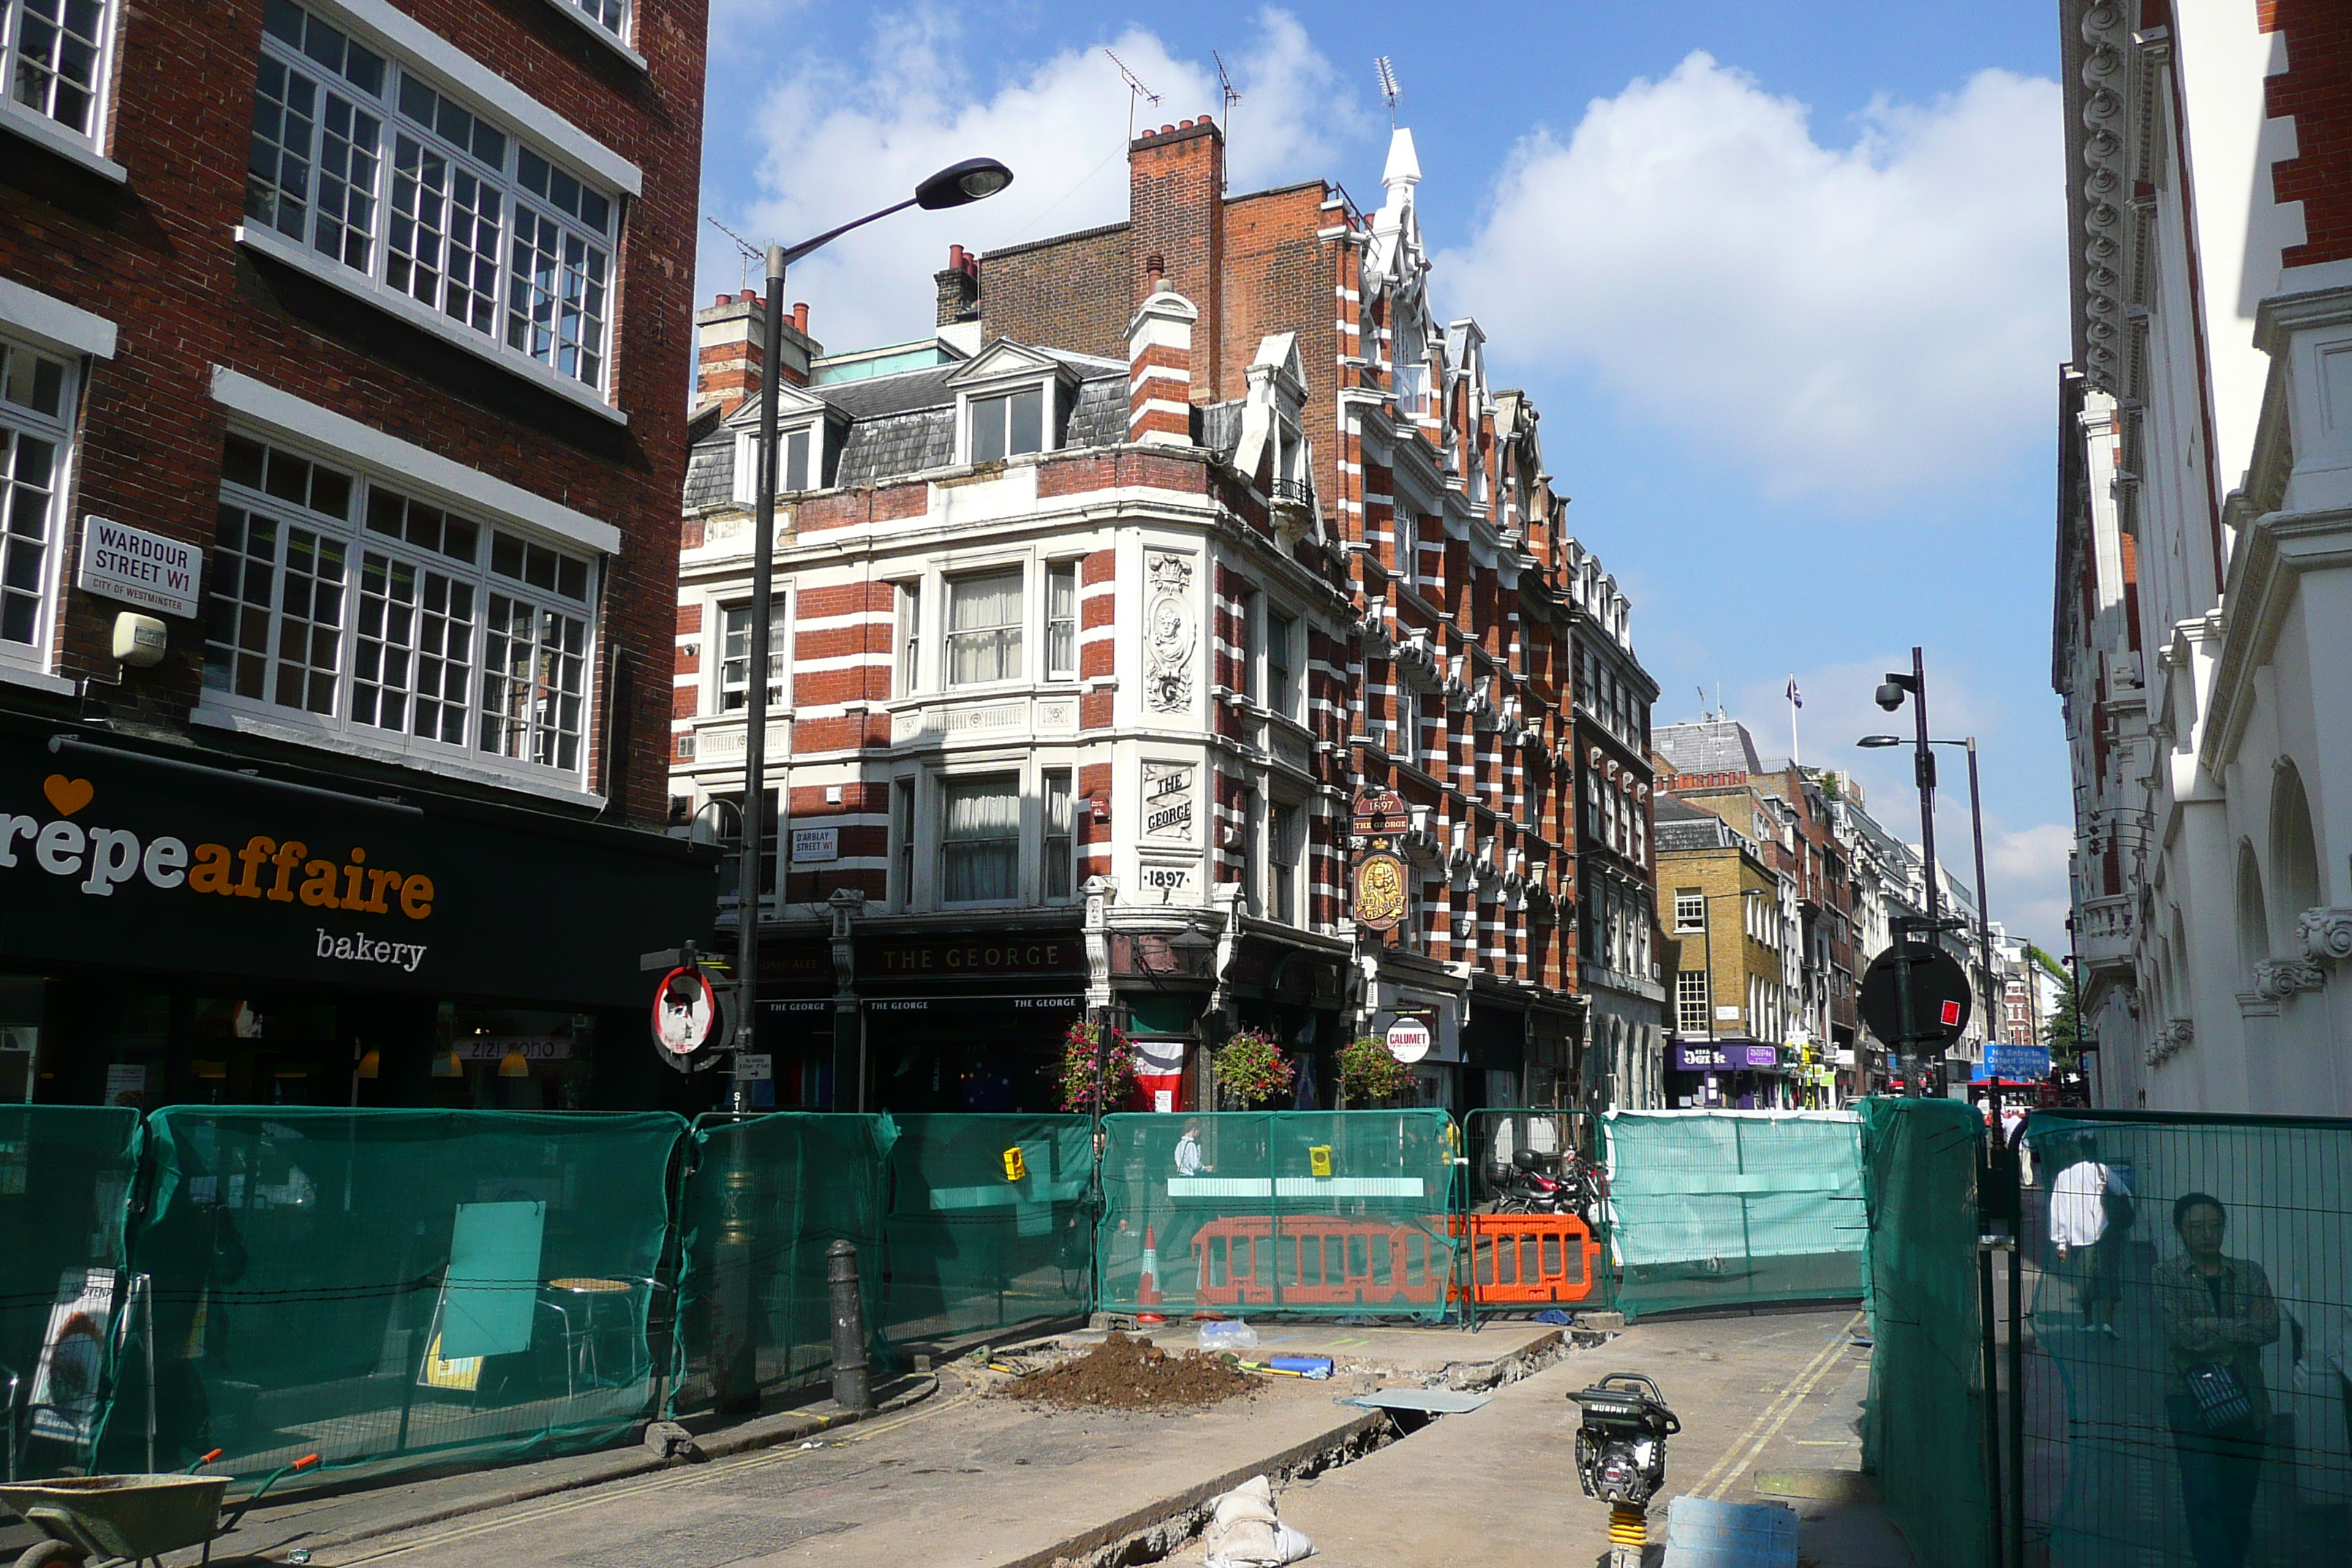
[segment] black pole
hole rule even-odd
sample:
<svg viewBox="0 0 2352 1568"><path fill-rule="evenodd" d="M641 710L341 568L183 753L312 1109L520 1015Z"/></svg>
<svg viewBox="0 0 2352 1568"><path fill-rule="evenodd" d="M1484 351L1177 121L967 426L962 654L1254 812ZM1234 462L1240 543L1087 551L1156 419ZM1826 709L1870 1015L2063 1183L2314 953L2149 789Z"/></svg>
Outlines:
<svg viewBox="0 0 2352 1568"><path fill-rule="evenodd" d="M1985 1036L1988 1050L1994 1042L2005 1006L2005 997L1997 1003L1991 992L1997 979L1990 941L1989 894L1986 883L1986 868L1976 740L1972 735L1966 742L1968 761L1979 922L1979 958L1986 971L1988 986Z"/></svg>
<svg viewBox="0 0 2352 1568"><path fill-rule="evenodd" d="M856 1244L845 1238L831 1242L826 1253L832 1327L834 1402L845 1409L867 1410L873 1407Z"/></svg>
<svg viewBox="0 0 2352 1568"><path fill-rule="evenodd" d="M1994 1248L1980 1238L1979 1248L1980 1311L1982 1320L1982 1373L1984 1381L1983 1438L1991 1543L1990 1563L2001 1568L2004 1540L1999 1403L1998 1320L1995 1308ZM1991 1162L1980 1156L1979 1170L1990 1174Z"/></svg>
<svg viewBox="0 0 2352 1568"><path fill-rule="evenodd" d="M1936 762L1930 742L1923 648L1915 646L1913 652L1912 696L1916 727L1915 773L1919 792L1927 923L1925 935L1931 947L1941 948L1941 912L1936 854L1934 795L1937 779ZM1898 998L1905 1030L1913 1028L1907 960L1897 966ZM1924 1070L1920 1053L1912 1053L1912 1066L1906 1073L1906 1093L1915 1098L1922 1096ZM1906 1045L1920 1044L1917 1036L1911 1036Z"/></svg>
<svg viewBox="0 0 2352 1568"><path fill-rule="evenodd" d="M761 866L765 809L765 756L773 587L774 515L776 503L778 398L786 266L782 247L768 247L755 522L752 544L751 597L745 719L745 774L738 904L739 952L736 993L738 1014L734 1047L740 1054L755 1048L761 883ZM744 1091L739 1078L732 1091L732 1109L743 1110Z"/></svg>
<svg viewBox="0 0 2352 1568"><path fill-rule="evenodd" d="M2009 1465L2011 1550L2011 1568L2023 1568L2025 1559L2026 1500L2024 1392L2022 1336L2022 1272L2025 1256L2022 1197L2021 1189L2016 1229L2010 1250L2008 1306L2010 1394L2009 1397L2010 1461Z"/></svg>

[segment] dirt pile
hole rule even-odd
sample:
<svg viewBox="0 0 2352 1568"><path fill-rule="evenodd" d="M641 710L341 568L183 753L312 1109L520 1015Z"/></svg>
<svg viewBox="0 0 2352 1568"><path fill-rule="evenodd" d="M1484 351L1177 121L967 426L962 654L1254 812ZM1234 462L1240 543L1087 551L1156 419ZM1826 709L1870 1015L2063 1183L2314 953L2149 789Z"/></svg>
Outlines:
<svg viewBox="0 0 2352 1568"><path fill-rule="evenodd" d="M1171 1354L1155 1346L1149 1338L1131 1338L1113 1331L1102 1345L1056 1366L1018 1377L1004 1390L1009 1395L1073 1408L1142 1409L1213 1404L1254 1389L1254 1380L1226 1362L1192 1352Z"/></svg>

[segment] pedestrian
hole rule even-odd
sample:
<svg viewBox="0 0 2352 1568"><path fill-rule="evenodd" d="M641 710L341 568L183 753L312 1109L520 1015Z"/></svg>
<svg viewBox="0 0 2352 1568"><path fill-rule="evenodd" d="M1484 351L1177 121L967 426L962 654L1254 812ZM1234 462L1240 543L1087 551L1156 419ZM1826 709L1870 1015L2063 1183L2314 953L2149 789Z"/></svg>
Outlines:
<svg viewBox="0 0 2352 1568"><path fill-rule="evenodd" d="M1213 1172L1214 1167L1205 1161L1200 1140L1201 1125L1197 1117L1187 1121L1174 1152L1174 1161L1179 1176L1192 1177Z"/></svg>
<svg viewBox="0 0 2352 1568"><path fill-rule="evenodd" d="M2085 1329L2117 1335L2112 1314L2120 1294L2119 1280L2122 1232L2133 1223L2132 1194L2123 1175L2098 1160L2095 1143L2086 1137L2077 1144L2074 1160L2062 1170L2052 1185L2048 1227L2061 1274L2072 1282Z"/></svg>
<svg viewBox="0 0 2352 1568"><path fill-rule="evenodd" d="M2251 1541L2252 1511L2272 1411L2261 1364L2261 1349L2281 1338L2281 1313L2261 1265L2223 1254L2227 1212L2218 1198L2195 1191L2179 1198L2173 1207L2173 1224L2184 1251L2157 1266L2151 1279L2170 1362L2165 1400L2181 1484L2192 1555L2199 1568L2242 1568Z"/></svg>

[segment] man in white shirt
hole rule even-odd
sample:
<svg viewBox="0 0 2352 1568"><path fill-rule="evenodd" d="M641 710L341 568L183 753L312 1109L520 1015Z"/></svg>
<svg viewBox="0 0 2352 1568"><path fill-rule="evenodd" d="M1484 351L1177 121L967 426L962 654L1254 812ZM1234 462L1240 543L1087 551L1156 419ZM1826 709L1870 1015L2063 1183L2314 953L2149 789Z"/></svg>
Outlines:
<svg viewBox="0 0 2352 1568"><path fill-rule="evenodd" d="M2097 1160L2095 1147L2086 1139L2076 1147L2074 1160L2061 1171L2053 1184L2049 1206L2050 1235L2061 1272L2072 1282L2085 1328L2114 1334L2113 1310L2119 1297L2120 1226L2111 1226L2111 1203L2126 1209L2132 1195L2123 1174Z"/></svg>
<svg viewBox="0 0 2352 1568"><path fill-rule="evenodd" d="M1179 1176L1192 1177L1213 1171L1213 1167L1205 1163L1200 1141L1200 1121L1195 1118L1187 1121L1174 1152L1174 1160Z"/></svg>

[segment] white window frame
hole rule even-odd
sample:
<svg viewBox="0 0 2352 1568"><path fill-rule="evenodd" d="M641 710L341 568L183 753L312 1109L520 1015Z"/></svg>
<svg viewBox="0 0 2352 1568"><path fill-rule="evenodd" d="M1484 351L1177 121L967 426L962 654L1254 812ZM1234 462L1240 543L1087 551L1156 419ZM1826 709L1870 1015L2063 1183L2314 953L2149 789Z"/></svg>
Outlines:
<svg viewBox="0 0 2352 1568"><path fill-rule="evenodd" d="M19 538L7 532L14 499L13 472L21 449L16 437L49 443L54 450L47 479L48 499L42 522L31 641L26 644L0 637L0 674L21 678L49 677L72 531L67 522L79 449L79 416L84 361L17 333L0 331L0 377L26 363L55 365L58 373L56 415L6 399L5 380L0 380L0 425L13 434L7 452L0 454L0 570L7 567ZM9 600L23 596L20 590L0 589L0 618Z"/></svg>
<svg viewBox="0 0 2352 1568"><path fill-rule="evenodd" d="M941 689L955 691L1009 687L1025 682L1029 668L1029 606L1032 601L1032 584L1026 562L1015 561L961 568L941 574L940 629L940 682ZM954 673L955 637L978 634L974 632L959 633L953 629L954 595L959 584L996 576L1014 576L1020 581L1022 602L1011 619L989 629L1001 637L1008 630L1019 645L1009 673L986 680L958 681Z"/></svg>
<svg viewBox="0 0 2352 1568"><path fill-rule="evenodd" d="M1266 919L1297 927L1307 926L1307 902L1302 883L1308 840L1308 805L1303 798L1276 797L1266 814L1265 854L1267 895ZM1286 816L1292 832L1284 833ZM1280 858L1286 853L1292 858L1286 862Z"/></svg>
<svg viewBox="0 0 2352 1568"><path fill-rule="evenodd" d="M218 490L221 505L312 531L344 546L332 711L322 714L278 703L274 668L259 698L205 681L192 721L310 745L546 795L600 803L588 785L602 698L604 561L601 554L519 519L482 508L453 505L394 468L238 419L231 421L228 435L350 476L352 489L346 515L340 520L231 481L225 471ZM371 551L428 568L472 585L476 600L467 686L466 739L457 743L355 721L352 716L365 555ZM581 621L578 756L571 768L509 757L480 746L491 668L489 597L494 595ZM410 503L449 512L478 530L474 562L470 567L368 528L371 487L393 492ZM576 598L493 572L494 542L500 533L583 566L582 596ZM205 642L214 643L215 603L228 584L222 573L218 533L206 546ZM268 617L268 659L274 667L286 591L274 568Z"/></svg>
<svg viewBox="0 0 2352 1568"><path fill-rule="evenodd" d="M919 821L918 802L920 781L917 774L908 773L891 780L891 893L897 909L902 912L916 909L915 873Z"/></svg>
<svg viewBox="0 0 2352 1568"><path fill-rule="evenodd" d="M26 26L26 0L0 0L0 125L116 184L127 182L127 172L105 154L109 135L122 0L93 0L100 13L94 46L93 75L89 87L89 129L80 132L47 111L17 101L16 92L21 41Z"/></svg>
<svg viewBox="0 0 2352 1568"><path fill-rule="evenodd" d="M1686 893L1677 890L1675 895L1675 929L1677 932L1707 931L1707 897L1703 890L1696 893ZM1690 919L1689 909L1694 904L1696 908L1696 921Z"/></svg>
<svg viewBox="0 0 2352 1568"><path fill-rule="evenodd" d="M983 462L1004 461L1051 452L1058 448L1057 380L1052 375L1024 370L1023 374L958 389L956 414L956 462L963 467ZM978 405L1030 391L1035 391L1040 396L1040 445L1030 453L1006 452L995 458L980 458L974 436ZM1006 411L1008 447L1010 444L1010 409Z"/></svg>
<svg viewBox="0 0 2352 1568"><path fill-rule="evenodd" d="M1067 904L1077 898L1078 802L1076 791L1076 765L1065 763L1039 769L1040 853L1039 902L1046 904ZM1068 815L1066 823L1057 830L1055 815L1058 780L1061 804ZM1053 885L1057 861L1065 885L1057 891Z"/></svg>
<svg viewBox="0 0 2352 1568"><path fill-rule="evenodd" d="M1028 850L1032 813L1027 807L1024 770L1018 761L1002 760L940 770L934 776L929 793L932 861L937 877L930 906L941 910L963 910L1020 907L1027 901L1031 859ZM1004 898L979 900L949 899L947 795L955 788L1008 777L1013 783L1016 809L1013 855L1013 875L1012 894Z"/></svg>
<svg viewBox="0 0 2352 1568"><path fill-rule="evenodd" d="M814 411L796 419L788 413L779 420L777 441L777 494L781 499L824 488L828 421ZM736 504L748 508L757 505L761 447L756 426L736 431L733 472L733 498ZM808 482L797 486L793 483L793 441L804 437L806 441L804 470L800 477Z"/></svg>
<svg viewBox="0 0 2352 1568"><path fill-rule="evenodd" d="M1675 996L1675 1020L1678 1032L1685 1036L1712 1034L1712 998L1710 978L1704 970L1682 969L1677 972ZM1697 1008L1696 1027L1693 1026L1693 1007Z"/></svg>
<svg viewBox="0 0 2352 1568"><path fill-rule="evenodd" d="M640 71L649 68L645 57L633 47L637 17L634 0L614 0L621 13L620 26L617 32L588 15L588 0L550 0L554 8L614 52L629 61Z"/></svg>
<svg viewBox="0 0 2352 1568"><path fill-rule="evenodd" d="M923 625L922 615L925 589L923 579L914 578L894 584L894 635L896 641L893 663L895 695L902 700L923 690Z"/></svg>
<svg viewBox="0 0 2352 1568"><path fill-rule="evenodd" d="M1083 585L1080 558L1071 557L1047 560L1045 566L1045 589L1041 598L1045 632L1041 641L1042 679L1048 681L1076 681L1079 672ZM1055 584L1066 578L1069 588L1068 615L1057 616L1054 601ZM1056 662L1055 639L1056 627L1066 626L1067 662Z"/></svg>
<svg viewBox="0 0 2352 1568"><path fill-rule="evenodd" d="M265 26L259 42L260 78L254 91L257 123L271 80L293 73L310 85L311 113L295 132L299 147L282 139L266 144L279 149L279 170L299 170L299 236L278 226L285 218L249 213L236 231L238 242L370 301L474 353L624 424L626 416L613 405L614 366L620 338L619 271L628 196L635 193L635 169L378 0L314 0L293 7L306 16L306 38L323 26L379 61L380 72L362 72L358 80L331 68ZM446 192L467 181L498 194L498 216L485 241L495 289L488 331L452 317L437 294L423 302L392 281L398 152L404 141L439 163ZM341 249L320 249L322 185L334 126L321 96L331 96L370 121L365 138L355 117L348 145L372 142L363 179L341 181L366 207L365 267L352 265ZM402 110L408 84L427 89L499 138L498 168L475 157L479 145L424 126ZM540 335L533 279L518 275L522 224L553 234L547 358L509 340L518 330L529 340ZM585 377L562 365L563 321L585 311L589 300L602 311L593 349L594 375ZM573 274L563 259L573 244L600 253L601 281L582 286L583 311L568 312L562 307ZM547 195L528 186L525 157L539 160L550 171ZM445 279L454 265L447 234L436 241L437 259L428 271ZM455 198L436 202L442 230L452 226ZM597 200L607 215L600 235L584 216ZM575 185L577 212L566 213L560 192ZM248 204L257 176L248 172Z"/></svg>
<svg viewBox="0 0 2352 1568"><path fill-rule="evenodd" d="M1260 637L1264 673L1260 681L1265 704L1270 711L1291 721L1302 721L1304 681L1300 651L1304 642L1305 619L1283 606L1263 607L1263 630ZM1276 679L1277 667L1275 656L1277 642L1281 643L1280 680Z"/></svg>
<svg viewBox="0 0 2352 1568"><path fill-rule="evenodd" d="M1400 669L1395 675L1394 757L1419 769L1422 763L1422 737L1421 692Z"/></svg>
<svg viewBox="0 0 2352 1568"><path fill-rule="evenodd" d="M741 719L748 710L748 683L742 687L745 701L730 708L725 702L730 689L727 676L728 616L740 611L749 633L751 600L747 597L713 597L706 613L706 624L716 626L713 658L707 661L709 684L702 710L711 717ZM774 587L772 606L771 692L767 716L772 721L790 713L793 673L791 595L789 587ZM748 647L744 658L748 667Z"/></svg>

